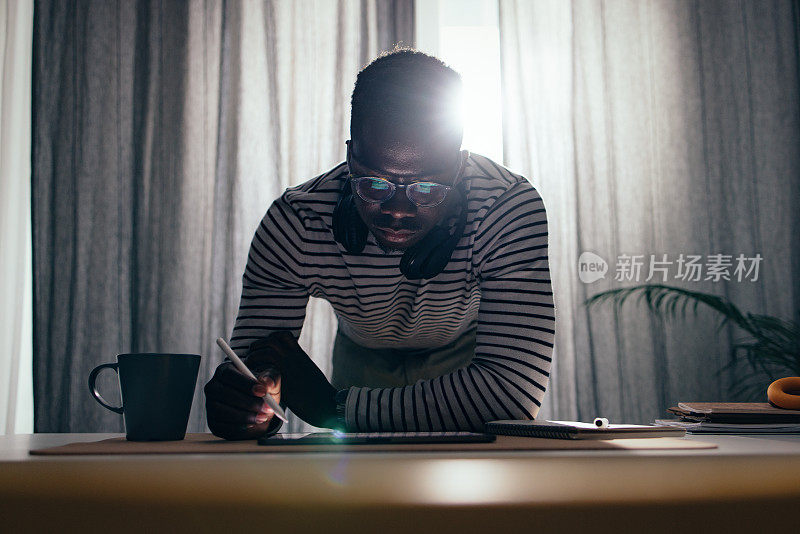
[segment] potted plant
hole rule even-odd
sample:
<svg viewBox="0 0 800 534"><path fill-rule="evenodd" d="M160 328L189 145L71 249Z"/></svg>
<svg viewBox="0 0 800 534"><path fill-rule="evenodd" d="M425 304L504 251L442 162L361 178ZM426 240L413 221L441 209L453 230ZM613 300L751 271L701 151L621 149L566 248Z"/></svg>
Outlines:
<svg viewBox="0 0 800 534"><path fill-rule="evenodd" d="M612 300L618 308L634 296L637 303L644 302L652 313L661 318L676 319L679 315L682 319L690 308L694 314L700 305L709 307L721 316L717 332L726 324L732 323L746 334L731 346L731 363L719 371L731 370L738 365L746 365L751 372L737 384L733 385L731 393L736 396L743 395L751 398L763 398L768 384L778 376L800 376L800 323L767 315L744 313L727 299L714 295L661 284L643 284L601 292L586 300L585 305L589 307Z"/></svg>

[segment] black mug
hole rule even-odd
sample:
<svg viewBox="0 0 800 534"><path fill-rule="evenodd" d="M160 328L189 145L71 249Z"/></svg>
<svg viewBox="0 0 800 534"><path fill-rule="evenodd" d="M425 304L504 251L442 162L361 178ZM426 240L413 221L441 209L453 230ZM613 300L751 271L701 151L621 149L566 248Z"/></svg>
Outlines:
<svg viewBox="0 0 800 534"><path fill-rule="evenodd" d="M127 439L133 441L159 441L182 440L185 436L201 357L197 355L182 354L139 353L135 354L121 354L117 356L117 363L108 363L97 366L91 372L88 380L89 388L94 398L105 408L124 415L124 419ZM114 369L118 374L123 406L115 407L107 403L96 389L96 377L105 368Z"/></svg>

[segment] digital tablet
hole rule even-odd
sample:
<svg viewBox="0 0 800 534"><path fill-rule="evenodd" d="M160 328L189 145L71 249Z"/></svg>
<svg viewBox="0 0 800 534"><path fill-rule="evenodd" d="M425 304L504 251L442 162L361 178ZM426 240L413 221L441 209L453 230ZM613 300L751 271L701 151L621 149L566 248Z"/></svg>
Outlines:
<svg viewBox="0 0 800 534"><path fill-rule="evenodd" d="M310 433L292 433L278 434L268 437L263 437L258 440L258 444L266 446L287 445L325 445L398 444L462 443L487 443L495 441L496 435L467 432L379 432L357 433L327 432L312 432Z"/></svg>

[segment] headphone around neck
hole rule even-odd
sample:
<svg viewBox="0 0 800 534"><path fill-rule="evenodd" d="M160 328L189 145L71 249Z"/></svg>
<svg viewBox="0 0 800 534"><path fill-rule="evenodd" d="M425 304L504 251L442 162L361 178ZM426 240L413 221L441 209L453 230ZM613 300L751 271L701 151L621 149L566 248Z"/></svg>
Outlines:
<svg viewBox="0 0 800 534"><path fill-rule="evenodd" d="M408 279L412 280L432 278L441 272L450 260L457 244L463 234L467 221L466 196L462 181L454 188L461 195L459 219L452 231L445 224L452 218L447 216L428 233L420 242L406 250L401 259L399 268L402 274ZM350 253L357 254L362 252L366 244L369 230L358 213L349 180L346 177L333 213L333 229L334 239L342 245Z"/></svg>

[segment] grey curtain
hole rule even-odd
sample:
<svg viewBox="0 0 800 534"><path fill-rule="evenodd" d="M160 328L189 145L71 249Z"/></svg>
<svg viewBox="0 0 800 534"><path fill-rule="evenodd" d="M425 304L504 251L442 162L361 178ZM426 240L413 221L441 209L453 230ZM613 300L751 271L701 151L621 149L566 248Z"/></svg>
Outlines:
<svg viewBox="0 0 800 534"><path fill-rule="evenodd" d="M95 404L85 384L91 368L124 352L189 352L203 355L189 431L205 430L202 387L222 358L212 342L218 336L229 337L238 304L241 277L251 236L269 203L287 187L310 178L344 159L349 120L349 97L357 71L380 51L399 41L413 44L413 4L409 1L276 1L270 2L170 1L36 1L34 25L32 210L33 214L35 431L40 432L122 431L121 418ZM312 300L301 343L326 370L336 323L327 304ZM112 400L117 386L112 375L98 386Z"/></svg>
<svg viewBox="0 0 800 534"><path fill-rule="evenodd" d="M731 340L743 334L731 326L715 334L716 316L704 311L683 321L663 322L653 319L644 307L628 303L618 315L610 305L586 310L582 301L596 293L636 282L614 280L619 255L652 255L674 261L682 254L702 255L704 264L712 254L763 256L757 281L676 281L677 265L670 266L668 283L724 296L747 311L797 319L800 306L800 104L798 81L798 4L790 1L548 1L500 0L500 29L504 95L504 140L506 164L531 178L546 202L550 219L551 254L557 314L556 368L541 416L588 420L599 415L626 422L647 422L666 415L665 408L679 401L732 399L727 393L734 376L717 371L728 363ZM608 261L609 273L594 283L580 282L577 259L587 250ZM647 262L639 282L647 277Z"/></svg>
<svg viewBox="0 0 800 534"><path fill-rule="evenodd" d="M29 3L0 1L0 35L4 36L0 44L0 86L0 296L0 405L0 435L31 432L32 428L31 353L32 349L30 330L32 321L31 282L30 171L31 119L30 112L33 6Z"/></svg>

